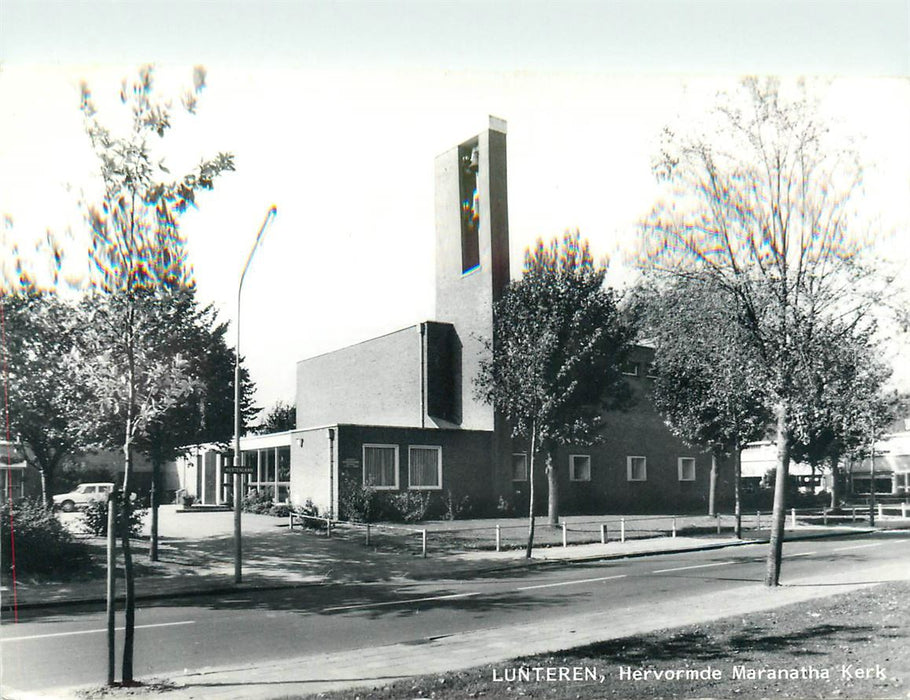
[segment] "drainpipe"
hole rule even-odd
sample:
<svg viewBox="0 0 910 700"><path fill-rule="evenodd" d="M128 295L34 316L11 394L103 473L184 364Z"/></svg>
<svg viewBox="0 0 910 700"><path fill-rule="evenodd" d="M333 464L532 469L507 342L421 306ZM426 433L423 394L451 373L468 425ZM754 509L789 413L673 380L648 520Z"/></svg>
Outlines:
<svg viewBox="0 0 910 700"><path fill-rule="evenodd" d="M421 428L426 428L426 394L427 390L426 383L426 322L421 322L420 327L420 411Z"/></svg>
<svg viewBox="0 0 910 700"><path fill-rule="evenodd" d="M330 468L329 475L330 488L329 495L329 510L328 517L334 520L334 452L335 428L328 428L329 450L329 464Z"/></svg>

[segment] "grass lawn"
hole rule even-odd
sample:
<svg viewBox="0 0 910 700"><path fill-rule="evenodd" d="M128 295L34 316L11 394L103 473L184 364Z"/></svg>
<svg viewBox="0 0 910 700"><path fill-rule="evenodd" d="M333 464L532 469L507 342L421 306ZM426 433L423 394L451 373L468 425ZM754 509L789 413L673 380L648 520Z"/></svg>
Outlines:
<svg viewBox="0 0 910 700"><path fill-rule="evenodd" d="M432 698L442 700L461 700L465 698L575 698L579 699L696 698L906 698L910 692L910 582L898 582L756 614L600 643L550 655L527 657L459 672L408 679L388 686L309 696L334 700Z"/></svg>

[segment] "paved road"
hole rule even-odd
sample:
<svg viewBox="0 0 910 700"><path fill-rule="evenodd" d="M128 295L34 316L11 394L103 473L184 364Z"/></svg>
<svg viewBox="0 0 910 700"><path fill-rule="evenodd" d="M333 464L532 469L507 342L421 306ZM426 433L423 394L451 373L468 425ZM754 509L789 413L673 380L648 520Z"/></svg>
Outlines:
<svg viewBox="0 0 910 700"><path fill-rule="evenodd" d="M318 653L361 649L401 642L417 644L458 633L604 611L606 606L617 609L687 595L752 586L763 578L766 544L718 550L516 570L466 580L446 580L397 585L388 583L316 586L280 591L248 591L229 596L193 597L143 605L137 615L136 675L170 675L244 661L254 663ZM21 690L44 690L61 686L101 682L104 676L106 659L103 610L88 606L54 611L22 611L18 625L4 625L2 647L3 685ZM864 570L886 561L901 561L910 572L910 535L906 531L786 543L782 582L811 574L850 571L858 582L864 581Z"/></svg>

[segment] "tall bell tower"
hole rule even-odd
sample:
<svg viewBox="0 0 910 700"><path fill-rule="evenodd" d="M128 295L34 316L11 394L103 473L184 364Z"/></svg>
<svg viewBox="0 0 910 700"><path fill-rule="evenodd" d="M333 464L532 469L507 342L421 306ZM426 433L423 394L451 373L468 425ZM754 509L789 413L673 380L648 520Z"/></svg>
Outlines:
<svg viewBox="0 0 910 700"><path fill-rule="evenodd" d="M488 129L437 157L435 167L436 255L436 320L453 324L460 361L460 376L456 376L455 387L460 396L458 423L464 429L493 430L496 422L493 409L474 398L474 380L485 352L483 341L493 339L493 305L499 298L509 279L509 245L507 175L506 121L491 116Z"/></svg>

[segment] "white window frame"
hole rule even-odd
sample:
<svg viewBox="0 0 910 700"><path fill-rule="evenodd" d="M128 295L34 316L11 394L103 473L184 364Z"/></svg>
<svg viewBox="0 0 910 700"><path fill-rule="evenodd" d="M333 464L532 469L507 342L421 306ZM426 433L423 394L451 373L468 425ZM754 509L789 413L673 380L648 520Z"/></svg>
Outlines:
<svg viewBox="0 0 910 700"><path fill-rule="evenodd" d="M584 454L569 454L569 465L570 481L577 482L591 482L591 459L590 455ZM576 459L581 459L583 464L585 459L587 461L587 476L584 478L578 478L576 470Z"/></svg>
<svg viewBox="0 0 910 700"><path fill-rule="evenodd" d="M678 457L678 480L681 482L692 482L696 481L696 459L692 457ZM684 471L684 463L688 463L691 464L691 478L686 478Z"/></svg>
<svg viewBox="0 0 910 700"><path fill-rule="evenodd" d="M364 486L368 485L377 490L399 490L399 446L395 444L363 443L362 448L362 482ZM368 484L366 477L366 452L367 448L390 448L394 449L394 485L386 485Z"/></svg>
<svg viewBox="0 0 910 700"><path fill-rule="evenodd" d="M647 481L647 459L645 456L637 455L627 456L627 481L632 482L642 482ZM633 460L642 459L643 471L643 478L633 478L633 470L632 466Z"/></svg>
<svg viewBox="0 0 910 700"><path fill-rule="evenodd" d="M626 376L632 376L636 377L640 376L640 363L636 361L630 361L625 362L621 370L622 374ZM631 366L634 371L627 371L626 366Z"/></svg>
<svg viewBox="0 0 910 700"><path fill-rule="evenodd" d="M647 362L645 374L647 378L654 379L658 378L656 366L653 361L648 363Z"/></svg>
<svg viewBox="0 0 910 700"><path fill-rule="evenodd" d="M436 445L408 445L408 488L411 490L442 490L442 477L443 473L442 458L442 446ZM425 486L413 485L411 482L411 454L414 449L431 450L437 451L437 486Z"/></svg>
<svg viewBox="0 0 910 700"><path fill-rule="evenodd" d="M511 478L512 482L517 483L523 483L528 481L529 473L529 461L527 453L512 453L510 462ZM515 479L514 460L515 456L521 456L524 460L524 478Z"/></svg>

